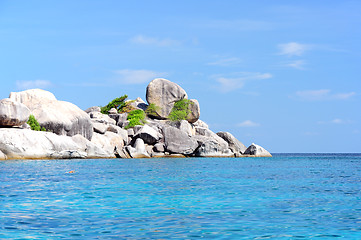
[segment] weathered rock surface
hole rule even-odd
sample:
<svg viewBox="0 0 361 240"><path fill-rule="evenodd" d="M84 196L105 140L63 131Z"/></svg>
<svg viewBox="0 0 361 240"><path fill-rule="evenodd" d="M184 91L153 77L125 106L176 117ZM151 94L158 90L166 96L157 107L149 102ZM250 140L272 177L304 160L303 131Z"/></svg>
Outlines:
<svg viewBox="0 0 361 240"><path fill-rule="evenodd" d="M128 131L115 125L108 125L108 127L107 131L109 131L117 134L121 136L123 139L125 145L128 145L129 141L128 140Z"/></svg>
<svg viewBox="0 0 361 240"><path fill-rule="evenodd" d="M118 112L116 108L112 108L107 112L110 114L117 114Z"/></svg>
<svg viewBox="0 0 361 240"><path fill-rule="evenodd" d="M103 134L108 130L108 124L98 122L94 121L92 122L93 126L94 132L98 133Z"/></svg>
<svg viewBox="0 0 361 240"><path fill-rule="evenodd" d="M110 158L114 157L114 153L111 153L107 152L97 145L85 138L81 135L77 134L77 135L71 137L74 142L79 146L81 150L87 153L87 157L90 158Z"/></svg>
<svg viewBox="0 0 361 240"><path fill-rule="evenodd" d="M89 115L93 122L95 121L100 123L111 124L115 125L116 123L116 121L108 115L107 114L103 114L100 112L95 111L93 112L89 112Z"/></svg>
<svg viewBox="0 0 361 240"><path fill-rule="evenodd" d="M156 143L153 148L153 151L156 152L164 152L165 150L164 143Z"/></svg>
<svg viewBox="0 0 361 240"><path fill-rule="evenodd" d="M144 142L141 138L137 138L134 144L134 147L130 146L127 146L126 148L133 159L134 158L150 158L150 156L146 150L146 148Z"/></svg>
<svg viewBox="0 0 361 240"><path fill-rule="evenodd" d="M26 91L18 92L11 92L9 98L17 102L20 102L26 105L36 105L44 102L53 101L57 101L56 97L51 93L51 92L39 89L31 89Z"/></svg>
<svg viewBox="0 0 361 240"><path fill-rule="evenodd" d="M136 109L140 109L144 111L146 110L148 106L144 100L142 100L139 96L138 98L134 100L129 100L125 102L129 102L129 106L130 105Z"/></svg>
<svg viewBox="0 0 361 240"><path fill-rule="evenodd" d="M6 160L7 158L7 157L1 150L0 152L0 160Z"/></svg>
<svg viewBox="0 0 361 240"><path fill-rule="evenodd" d="M167 124L173 127L175 127L180 130L186 133L187 133L188 136L194 136L196 134L195 129L189 122L185 120L180 120L182 121L168 121Z"/></svg>
<svg viewBox="0 0 361 240"><path fill-rule="evenodd" d="M63 101L58 101L52 93L38 89L34 89L21 92L12 92L10 95L10 99L22 103L28 107L41 126L59 135L64 135L71 136L79 134L90 140L93 134L93 127L90 118L88 114L75 105L71 103Z"/></svg>
<svg viewBox="0 0 361 240"><path fill-rule="evenodd" d="M187 117L187 121L191 123L194 123L199 119L200 115L200 109L199 102L195 99L190 99L189 109L189 113Z"/></svg>
<svg viewBox="0 0 361 240"><path fill-rule="evenodd" d="M257 157L272 157L272 155L266 150L262 147L253 143L246 149L247 150L243 153L246 155L249 155Z"/></svg>
<svg viewBox="0 0 361 240"><path fill-rule="evenodd" d="M223 150L229 149L229 145L228 144L224 139L220 137L216 134L210 130L206 128L199 127L195 127L196 132L196 136L203 136L209 138L210 138L216 141Z"/></svg>
<svg viewBox="0 0 361 240"><path fill-rule="evenodd" d="M204 121L203 121L199 119L197 121L193 123L193 126L196 127L200 127L209 129L208 123L207 125Z"/></svg>
<svg viewBox="0 0 361 240"><path fill-rule="evenodd" d="M8 98L0 100L0 126L20 126L26 123L29 118L30 114L30 110L23 104L12 100Z"/></svg>
<svg viewBox="0 0 361 240"><path fill-rule="evenodd" d="M164 143L166 150L167 151L171 153L177 153L187 155L191 154L195 151L198 146L198 143L194 140L189 137L188 134L174 127L170 126L164 126L163 129L164 139Z"/></svg>
<svg viewBox="0 0 361 240"><path fill-rule="evenodd" d="M91 107L85 110L86 113L95 112L101 112L101 108L98 106L95 106Z"/></svg>
<svg viewBox="0 0 361 240"><path fill-rule="evenodd" d="M114 120L116 125L122 128L123 128L129 124L129 121L127 119L128 113L123 113L119 114L109 114L109 117L113 119Z"/></svg>
<svg viewBox="0 0 361 240"><path fill-rule="evenodd" d="M161 78L157 78L150 82L146 90L146 99L149 104L154 104L160 108L156 111L160 118L165 119L167 118L173 107L175 102L185 98L188 98L187 94L184 89L175 83L165 79Z"/></svg>
<svg viewBox="0 0 361 240"><path fill-rule="evenodd" d="M115 158L118 153L118 151L121 151L124 145L124 142L121 136L112 132L107 131L105 134L94 133L91 142L99 146L110 156Z"/></svg>
<svg viewBox="0 0 361 240"><path fill-rule="evenodd" d="M232 135L231 133L227 132L218 132L217 135L223 139L228 143L229 147L229 149L231 149L233 153L238 154L242 154L246 151L247 147Z"/></svg>
<svg viewBox="0 0 361 240"><path fill-rule="evenodd" d="M153 145L157 142L159 141L162 136L153 128L147 125L145 125L140 128L140 129L136 131L136 133L133 138L133 142L134 141L138 138L142 138L145 143Z"/></svg>
<svg viewBox="0 0 361 240"><path fill-rule="evenodd" d="M230 149L222 147L215 139L209 138L208 140L201 144L195 153L195 156L200 157L234 157L234 155Z"/></svg>
<svg viewBox="0 0 361 240"><path fill-rule="evenodd" d="M82 152L80 147L69 137L56 135L55 133L35 131L25 129L11 128L4 128L0 130L0 151L7 156L8 159L40 159L47 158L45 159L62 158L82 158L88 155L84 152Z"/></svg>

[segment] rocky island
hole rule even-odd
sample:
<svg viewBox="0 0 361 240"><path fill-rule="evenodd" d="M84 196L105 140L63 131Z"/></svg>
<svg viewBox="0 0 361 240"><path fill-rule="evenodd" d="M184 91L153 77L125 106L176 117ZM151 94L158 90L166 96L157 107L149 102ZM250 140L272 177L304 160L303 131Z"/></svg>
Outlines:
<svg viewBox="0 0 361 240"><path fill-rule="evenodd" d="M0 160L13 159L59 159L82 158L139 158L162 157L271 157L270 153L263 148L255 144L251 144L248 148L228 132L213 133L206 123L200 120L200 107L198 101L194 99L189 99L185 90L175 83L165 79L157 78L150 82L146 90L146 97L147 103L140 98L133 100L126 100L127 96L123 96L114 100L104 107L90 107L84 111L72 103L57 100L51 92L39 89L33 89L20 92L11 92L9 98L0 100Z"/></svg>

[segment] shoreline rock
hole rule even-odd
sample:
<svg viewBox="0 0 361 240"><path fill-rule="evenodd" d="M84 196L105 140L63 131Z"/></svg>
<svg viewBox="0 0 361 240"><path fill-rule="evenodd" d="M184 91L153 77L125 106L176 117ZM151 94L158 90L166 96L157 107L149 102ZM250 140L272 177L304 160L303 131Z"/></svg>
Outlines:
<svg viewBox="0 0 361 240"><path fill-rule="evenodd" d="M0 101L0 160L15 159L61 159L84 158L151 158L210 157L272 157L270 153L259 145L252 144L248 148L230 133L226 132L215 133L209 129L208 125L200 119L200 109L198 101L194 99L189 100L187 115L183 115L183 119L171 121L168 116L172 109L175 102L184 99L188 99L187 93L178 85L165 79L155 79L149 83L146 91L148 104L140 98L124 102L137 111L145 112L144 125L129 125L133 120L128 118L128 111L119 113L115 108L107 114L103 114L100 107L90 107L84 111L71 103L57 100L53 94L47 91L39 89L33 89L20 92L11 92L10 97ZM48 132L32 131L26 123L31 113L34 115L41 127L45 127ZM156 113L146 111L151 104L155 104L160 107L155 109Z"/></svg>

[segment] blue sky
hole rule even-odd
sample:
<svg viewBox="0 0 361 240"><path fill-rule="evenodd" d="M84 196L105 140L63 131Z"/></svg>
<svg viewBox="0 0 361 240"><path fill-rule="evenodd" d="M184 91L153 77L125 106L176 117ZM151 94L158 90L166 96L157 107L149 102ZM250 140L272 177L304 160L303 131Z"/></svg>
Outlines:
<svg viewBox="0 0 361 240"><path fill-rule="evenodd" d="M18 91L30 88L41 88L53 92L58 99L72 102L83 109L96 105L104 105L116 97L127 93L132 100L139 96L145 100L145 88L153 78L164 77L181 85L187 92L190 98L198 99L201 107L201 119L208 123L213 131L230 131L247 146L254 142L263 146L271 152L361 152L361 27L361 1L291 1L267 0L243 1L239 0L205 1L90 1L11 1L1 0L0 5L0 77L1 83L0 98L6 98L11 91Z"/></svg>

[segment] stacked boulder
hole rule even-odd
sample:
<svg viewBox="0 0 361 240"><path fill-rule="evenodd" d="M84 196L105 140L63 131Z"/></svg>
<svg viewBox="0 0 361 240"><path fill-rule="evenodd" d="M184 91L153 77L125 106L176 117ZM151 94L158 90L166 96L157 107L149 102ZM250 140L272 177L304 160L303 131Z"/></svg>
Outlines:
<svg viewBox="0 0 361 240"><path fill-rule="evenodd" d="M80 110L77 106L68 102L58 101L52 93L38 89L29 90L10 94L9 98L0 101L0 159L57 158L139 158L162 157L238 157L251 156L268 157L272 155L263 148L255 144L247 148L231 134L227 132L221 132L215 133L211 131L206 123L199 119L200 115L200 109L198 101L194 99L188 100L188 95L180 86L166 79L158 78L150 82L146 90L146 99L148 103L139 98L128 103L132 108L147 112L145 124L130 127L127 113L118 113L117 109L113 108L106 114L102 113L100 107L91 107L84 111ZM169 117L176 103L184 99L188 101L186 116L181 120L170 120ZM33 131L25 124L29 118L30 114L34 115L41 127L45 128L47 132ZM157 106L152 112L146 111L149 105Z"/></svg>

